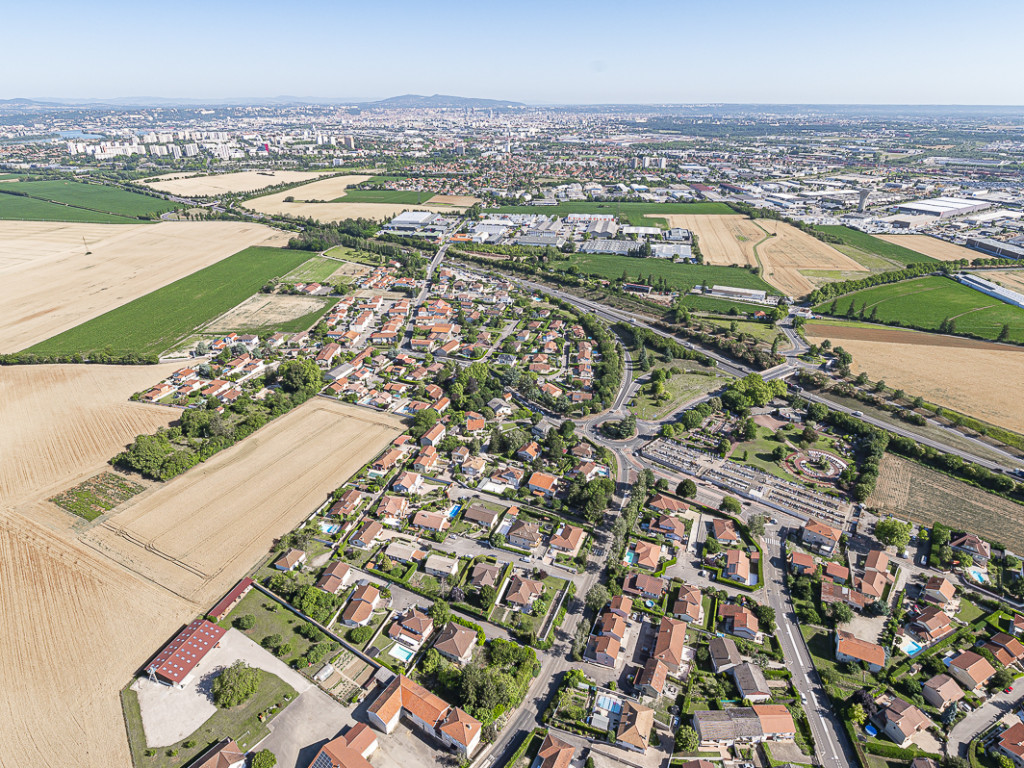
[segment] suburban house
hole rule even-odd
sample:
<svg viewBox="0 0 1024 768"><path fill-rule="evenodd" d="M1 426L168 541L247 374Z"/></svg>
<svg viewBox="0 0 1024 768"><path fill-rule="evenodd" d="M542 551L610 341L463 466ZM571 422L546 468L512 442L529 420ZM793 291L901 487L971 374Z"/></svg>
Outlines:
<svg viewBox="0 0 1024 768"><path fill-rule="evenodd" d="M357 532L349 539L349 543L360 548L368 548L372 546L380 534L383 530L383 527L378 521L370 520L363 523Z"/></svg>
<svg viewBox="0 0 1024 768"><path fill-rule="evenodd" d="M656 511L668 514L673 513L685 512L690 507L685 502L660 493L657 493L648 500L647 506Z"/></svg>
<svg viewBox="0 0 1024 768"><path fill-rule="evenodd" d="M632 610L632 599L624 595L618 595L611 598L608 610L611 612L624 618L628 618Z"/></svg>
<svg viewBox="0 0 1024 768"><path fill-rule="evenodd" d="M540 455L540 447L536 441L531 441L517 451L516 456L519 460L528 463L535 461Z"/></svg>
<svg viewBox="0 0 1024 768"><path fill-rule="evenodd" d="M662 545L644 540L637 540L631 544L631 548L633 557L631 563L638 567L653 571L657 568L662 556Z"/></svg>
<svg viewBox="0 0 1024 768"><path fill-rule="evenodd" d="M668 584L664 579L646 574L631 572L624 579L622 590L624 594L634 597L640 597L645 599L660 600L664 595Z"/></svg>
<svg viewBox="0 0 1024 768"><path fill-rule="evenodd" d="M482 527L488 530L493 529L501 514L479 504L473 504L462 513L462 520Z"/></svg>
<svg viewBox="0 0 1024 768"><path fill-rule="evenodd" d="M1018 661L1024 660L1024 645L1015 638L1003 632L999 632L994 635L985 647L992 647L997 659L1005 666ZM1001 654L995 651L1002 651Z"/></svg>
<svg viewBox="0 0 1024 768"><path fill-rule="evenodd" d="M244 768L247 760L246 753L233 739L223 739L204 752L191 763L189 768ZM362 768L362 766L355 766L352 768Z"/></svg>
<svg viewBox="0 0 1024 768"><path fill-rule="evenodd" d="M482 457L478 456L472 456L465 460L462 465L462 470L465 475L470 478L475 478L481 476L485 471L487 464L486 460Z"/></svg>
<svg viewBox="0 0 1024 768"><path fill-rule="evenodd" d="M427 558L424 564L424 570L430 575L440 578L445 579L454 577L458 570L458 559L437 554L431 554Z"/></svg>
<svg viewBox="0 0 1024 768"><path fill-rule="evenodd" d="M999 735L997 745L998 752L1008 757L1014 765L1020 768L1024 765L1024 723L1018 722L1008 728Z"/></svg>
<svg viewBox="0 0 1024 768"><path fill-rule="evenodd" d="M553 497L557 489L558 479L556 476L543 472L533 472L528 482L528 487L533 493L542 495L548 498Z"/></svg>
<svg viewBox="0 0 1024 768"><path fill-rule="evenodd" d="M824 554L830 556L834 553L841 537L841 530L815 520L809 520L802 530L801 542L810 547L816 547Z"/></svg>
<svg viewBox="0 0 1024 768"><path fill-rule="evenodd" d="M432 446L428 446L422 449L412 466L415 471L421 473L427 473L433 470L437 464L439 455L437 449Z"/></svg>
<svg viewBox="0 0 1024 768"><path fill-rule="evenodd" d="M596 634L615 637L620 642L625 639L626 633L626 619L610 611L605 611L600 617L600 623L601 629Z"/></svg>
<svg viewBox="0 0 1024 768"><path fill-rule="evenodd" d="M735 642L729 637L711 637L709 644L710 657L714 673L720 673L728 671L741 663L741 657Z"/></svg>
<svg viewBox="0 0 1024 768"><path fill-rule="evenodd" d="M651 657L663 662L672 672L677 672L686 659L686 653L685 644L687 623L682 621L666 617L661 620L656 637L654 649Z"/></svg>
<svg viewBox="0 0 1024 768"><path fill-rule="evenodd" d="M651 657L637 673L634 684L644 695L656 698L662 696L669 671L668 667L658 659Z"/></svg>
<svg viewBox="0 0 1024 768"><path fill-rule="evenodd" d="M781 740L792 740L795 736L795 724L789 711L782 705L761 704L750 707L740 707L721 710L709 710L697 711L693 717L693 724L702 743L711 745L726 746Z"/></svg>
<svg viewBox="0 0 1024 768"><path fill-rule="evenodd" d="M758 621L756 616L750 609L743 605L731 604L722 604L719 608L719 614L723 620L726 631L736 636L751 640L757 639L758 631Z"/></svg>
<svg viewBox="0 0 1024 768"><path fill-rule="evenodd" d="M384 524L390 527L400 527L405 519L410 515L409 502L406 497L400 496L384 495L379 502L377 509L377 514Z"/></svg>
<svg viewBox="0 0 1024 768"><path fill-rule="evenodd" d="M443 700L403 675L396 675L367 711L367 716L371 724L389 734L393 732L403 716L416 727L427 732L447 745L454 748L465 757L470 756L479 744L481 733L481 723L459 708L450 706Z"/></svg>
<svg viewBox="0 0 1024 768"><path fill-rule="evenodd" d="M900 747L906 747L919 732L928 730L933 724L919 708L899 698L893 698L890 704L878 714L877 719L883 732Z"/></svg>
<svg viewBox="0 0 1024 768"><path fill-rule="evenodd" d="M995 674L995 670L987 659L974 651L966 650L959 654L950 662L948 667L950 675L969 691L975 692L980 690L989 679Z"/></svg>
<svg viewBox="0 0 1024 768"><path fill-rule="evenodd" d="M816 563L812 555L794 549L790 559L790 571L795 574L800 575L809 575L814 573L816 569Z"/></svg>
<svg viewBox="0 0 1024 768"><path fill-rule="evenodd" d="M388 631L388 636L393 639L417 651L434 630L433 621L430 616L413 606L404 613L396 617Z"/></svg>
<svg viewBox="0 0 1024 768"><path fill-rule="evenodd" d="M555 737L552 733L548 732L530 768L569 768L576 750L569 744Z"/></svg>
<svg viewBox="0 0 1024 768"><path fill-rule="evenodd" d="M739 544L740 539L735 525L732 520L719 518L713 518L711 521L711 536L722 544L727 545Z"/></svg>
<svg viewBox="0 0 1024 768"><path fill-rule="evenodd" d="M864 569L866 573L877 572L877 573L888 574L889 560L889 556L882 550L874 549L868 552L865 561Z"/></svg>
<svg viewBox="0 0 1024 768"><path fill-rule="evenodd" d="M752 703L762 703L771 700L771 692L764 674L760 667L746 662L730 668L730 674L735 682L741 698L748 700Z"/></svg>
<svg viewBox="0 0 1024 768"><path fill-rule="evenodd" d="M552 548L573 555L577 553L585 537L585 531L578 527L564 523L556 531L551 537L549 543Z"/></svg>
<svg viewBox="0 0 1024 768"><path fill-rule="evenodd" d="M396 448L391 448L371 465L368 474L371 478L378 478L382 477L395 468L404 455L402 451Z"/></svg>
<svg viewBox="0 0 1024 768"><path fill-rule="evenodd" d="M685 584L680 587L677 599L671 611L674 617L686 622L700 622L704 621L703 597L699 588L691 584Z"/></svg>
<svg viewBox="0 0 1024 768"><path fill-rule="evenodd" d="M338 737L324 744L310 764L310 768L368 768L372 768L368 759L378 747L377 737L365 723L357 723L349 728L344 735Z"/></svg>
<svg viewBox="0 0 1024 768"><path fill-rule="evenodd" d="M526 550L532 549L538 546L542 543L542 538L539 524L516 520L510 527L507 536L508 543L515 547Z"/></svg>
<svg viewBox="0 0 1024 768"><path fill-rule="evenodd" d="M922 684L922 695L927 703L940 710L944 710L950 705L962 699L964 695L963 690L949 674L939 673Z"/></svg>
<svg viewBox="0 0 1024 768"><path fill-rule="evenodd" d="M336 594L350 582L351 568L349 564L340 560L336 560L331 562L324 570L315 585L317 587L331 594Z"/></svg>
<svg viewBox="0 0 1024 768"><path fill-rule="evenodd" d="M347 626L364 626L369 623L373 613L380 600L380 594L377 588L370 584L363 584L354 591L341 617L341 622Z"/></svg>
<svg viewBox="0 0 1024 768"><path fill-rule="evenodd" d="M356 489L349 489L330 508L329 514L338 517L348 517L354 514L357 510L362 499L362 494Z"/></svg>
<svg viewBox="0 0 1024 768"><path fill-rule="evenodd" d="M627 700L622 701L619 723L616 733L616 745L632 751L645 753L648 746L650 734L654 726L654 710L643 705Z"/></svg>
<svg viewBox="0 0 1024 768"><path fill-rule="evenodd" d="M463 664L467 663L471 660L477 641L477 635L475 631L469 628L450 621L440 632L433 646L441 655L456 663Z"/></svg>
<svg viewBox="0 0 1024 768"><path fill-rule="evenodd" d="M950 547L954 550L970 555L975 562L982 565L988 562L991 555L991 548L990 544L974 534L966 533L964 535L954 538L950 543Z"/></svg>
<svg viewBox="0 0 1024 768"><path fill-rule="evenodd" d="M589 660L597 664L611 668L615 666L621 647L621 640L613 635L595 634L590 637L584 655Z"/></svg>
<svg viewBox="0 0 1024 768"><path fill-rule="evenodd" d="M487 586L496 588L502 573L502 567L498 565L484 562L481 562L474 565L470 575L469 582L473 587L480 588Z"/></svg>
<svg viewBox="0 0 1024 768"><path fill-rule="evenodd" d="M952 602L955 596L955 587L950 580L942 576L932 576L925 582L923 597L927 600L934 603L939 606L945 608Z"/></svg>
<svg viewBox="0 0 1024 768"><path fill-rule="evenodd" d="M413 472L403 472L397 477L392 486L393 490L397 493L412 494L418 494L423 486L423 479L420 474Z"/></svg>
<svg viewBox="0 0 1024 768"><path fill-rule="evenodd" d="M520 612L528 612L537 598L543 593L544 587L543 582L523 577L517 574L511 578L505 598L506 603Z"/></svg>
<svg viewBox="0 0 1024 768"><path fill-rule="evenodd" d="M886 660L886 650L881 646L856 637L850 633L840 630L836 630L836 644L835 657L837 662L849 662L855 664L866 663L870 672L878 672L884 667Z"/></svg>
<svg viewBox="0 0 1024 768"><path fill-rule="evenodd" d="M450 525L447 515L439 512L429 511L419 511L414 516L411 525L416 528L433 532L440 533L447 529Z"/></svg>
<svg viewBox="0 0 1024 768"><path fill-rule="evenodd" d="M823 578L839 584L846 584L849 579L850 572L848 567L834 562L829 562L824 565Z"/></svg>
<svg viewBox="0 0 1024 768"><path fill-rule="evenodd" d="M670 515L661 515L652 522L650 530L654 533L664 535L667 539L675 541L683 541L687 534L685 522L681 519Z"/></svg>
<svg viewBox="0 0 1024 768"><path fill-rule="evenodd" d="M386 557L397 562L407 564L421 560L425 557L426 553L418 548L415 544L399 539L393 539L387 546L384 552Z"/></svg>
<svg viewBox="0 0 1024 768"><path fill-rule="evenodd" d="M271 567L278 570L288 572L292 571L306 561L307 556L304 551L296 549L290 549L275 560Z"/></svg>
<svg viewBox="0 0 1024 768"><path fill-rule="evenodd" d="M852 588L829 581L822 580L820 587L820 598L822 603L826 605L842 602L857 610L862 610L872 600L862 593Z"/></svg>
<svg viewBox="0 0 1024 768"><path fill-rule="evenodd" d="M936 606L927 606L909 625L909 629L919 638L927 644L940 640L954 631L950 618L945 612Z"/></svg>
<svg viewBox="0 0 1024 768"><path fill-rule="evenodd" d="M750 560L746 552L740 549L729 549L726 553L726 565L724 571L724 576L737 582L749 585L753 584L757 582L757 577L756 573L752 574Z"/></svg>

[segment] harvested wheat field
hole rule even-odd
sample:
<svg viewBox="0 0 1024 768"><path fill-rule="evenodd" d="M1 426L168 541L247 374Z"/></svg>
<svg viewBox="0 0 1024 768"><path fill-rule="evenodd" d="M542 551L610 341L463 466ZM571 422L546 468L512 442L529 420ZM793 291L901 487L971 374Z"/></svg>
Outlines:
<svg viewBox="0 0 1024 768"><path fill-rule="evenodd" d="M980 277L997 283L1011 290L1024 293L1024 270L985 270L987 271L973 273Z"/></svg>
<svg viewBox="0 0 1024 768"><path fill-rule="evenodd" d="M76 765L85 768L128 768L131 764L118 692L137 669L201 609L123 570L111 562L22 516L0 511L0 681L0 767L48 767Z"/></svg>
<svg viewBox="0 0 1024 768"><path fill-rule="evenodd" d="M807 330L808 341L816 344L827 337L853 355L853 371L865 371L871 380L884 380L889 387L902 389L912 396L920 396L931 402L946 406L984 421L1019 432L1024 432L1024 410L1020 407L1020 389L1007 383L1024 381L1024 349L975 341L932 336L932 344L921 343L921 334L880 329L863 329L812 325ZM850 338L850 331L875 334L909 334L895 342Z"/></svg>
<svg viewBox="0 0 1024 768"><path fill-rule="evenodd" d="M910 234L906 235L875 235L880 239L909 249L938 260L945 261L953 261L965 259L971 261L980 257L985 258L985 254L927 235L917 234Z"/></svg>
<svg viewBox="0 0 1024 768"><path fill-rule="evenodd" d="M1001 543L1016 552L1024 551L1024 506L964 483L908 460L887 453L882 460L876 489L866 502L869 507L927 525L938 522L956 529L971 531L987 539Z"/></svg>
<svg viewBox="0 0 1024 768"><path fill-rule="evenodd" d="M758 265L753 246L766 237L766 233L752 220L744 216L726 215L702 215L676 214L655 217L665 219L671 227L680 227L688 229L697 235L699 248L706 264L713 265Z"/></svg>
<svg viewBox="0 0 1024 768"><path fill-rule="evenodd" d="M233 222L162 222L150 225L103 225L44 222L0 221L0 305L5 309L0 320L0 351L15 352L44 340L253 245L280 246L287 244L288 235L260 224Z"/></svg>
<svg viewBox="0 0 1024 768"><path fill-rule="evenodd" d="M463 195L444 195L438 194L430 198L427 203L431 205L463 206L468 207L480 202L479 198L473 196Z"/></svg>
<svg viewBox="0 0 1024 768"><path fill-rule="evenodd" d="M177 419L179 411L167 407L130 402L128 398L135 392L148 388L180 366L163 364L154 366L47 365L0 367L0 483L0 506L16 508L51 525L68 526L79 519L42 500L68 488L103 469L107 461L142 433L151 433Z"/></svg>
<svg viewBox="0 0 1024 768"><path fill-rule="evenodd" d="M868 273L866 268L826 243L784 222L767 219L758 221L772 236L757 247L762 267L762 278L785 294L794 297L806 295L814 289L815 283L802 273L806 270L841 272L842 279L859 277L856 273Z"/></svg>
<svg viewBox="0 0 1024 768"><path fill-rule="evenodd" d="M213 333L229 333L239 328L252 329L277 326L302 317L323 308L329 299L315 297L266 294L259 293L251 297L206 325L202 331Z"/></svg>
<svg viewBox="0 0 1024 768"><path fill-rule="evenodd" d="M183 196L215 196L227 193L240 193L255 192L268 187L281 184L311 181L321 176L322 172L313 172L278 170L276 171L249 171L203 176L190 175L185 177L161 178L152 182L146 182L147 186L166 193Z"/></svg>
<svg viewBox="0 0 1024 768"><path fill-rule="evenodd" d="M269 548L273 540L311 514L327 495L405 429L401 419L322 398L315 398L242 441L171 481L133 498L101 524L84 534L81 541L143 576L188 599L207 600L226 590Z"/></svg>

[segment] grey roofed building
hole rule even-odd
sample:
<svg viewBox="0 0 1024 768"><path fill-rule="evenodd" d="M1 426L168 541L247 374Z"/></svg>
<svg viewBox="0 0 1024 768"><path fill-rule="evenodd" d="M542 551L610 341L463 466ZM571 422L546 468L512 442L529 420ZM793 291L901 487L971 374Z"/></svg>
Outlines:
<svg viewBox="0 0 1024 768"><path fill-rule="evenodd" d="M602 253L609 254L626 255L640 246L637 242L630 240L616 240L601 238L585 242L579 249L581 253Z"/></svg>
<svg viewBox="0 0 1024 768"><path fill-rule="evenodd" d="M708 741L729 742L738 740L745 741L760 739L763 735L760 720L756 712L749 708L733 708L735 709L698 711L693 715L694 726L702 741Z"/></svg>
<svg viewBox="0 0 1024 768"><path fill-rule="evenodd" d="M724 671L741 664L741 657L735 642L731 638L723 637L717 637L710 639L709 648L713 668L716 673Z"/></svg>
<svg viewBox="0 0 1024 768"><path fill-rule="evenodd" d="M656 258L692 258L692 250L690 245L681 243L655 243L651 245L652 255Z"/></svg>
<svg viewBox="0 0 1024 768"><path fill-rule="evenodd" d="M743 663L733 667L730 671L735 681L741 697L752 701L765 700L771 696L771 692L768 686L766 678L760 667L749 663Z"/></svg>
<svg viewBox="0 0 1024 768"><path fill-rule="evenodd" d="M527 234L521 235L515 239L515 244L519 245L537 247L543 247L550 246L560 248L563 246L566 240L560 235L553 233L542 233L538 234Z"/></svg>

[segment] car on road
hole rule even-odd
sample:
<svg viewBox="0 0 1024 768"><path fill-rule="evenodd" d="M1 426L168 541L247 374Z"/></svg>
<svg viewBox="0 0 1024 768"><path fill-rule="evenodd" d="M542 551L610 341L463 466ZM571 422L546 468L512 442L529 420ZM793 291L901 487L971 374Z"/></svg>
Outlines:
<svg viewBox="0 0 1024 768"><path fill-rule="evenodd" d="M528 563L532 562L532 558L530 557L524 556L519 558L521 562Z"/></svg>
<svg viewBox="0 0 1024 768"><path fill-rule="evenodd" d="M805 705L807 704L807 698L805 693L801 692L800 695L801 703Z"/></svg>
<svg viewBox="0 0 1024 768"><path fill-rule="evenodd" d="M852 411L851 415L855 416L856 417L863 417L864 415L862 411L856 410L858 411Z"/></svg>
<svg viewBox="0 0 1024 768"><path fill-rule="evenodd" d="M1003 689L1003 693L1011 693L1014 689L1015 688L1011 685Z"/></svg>

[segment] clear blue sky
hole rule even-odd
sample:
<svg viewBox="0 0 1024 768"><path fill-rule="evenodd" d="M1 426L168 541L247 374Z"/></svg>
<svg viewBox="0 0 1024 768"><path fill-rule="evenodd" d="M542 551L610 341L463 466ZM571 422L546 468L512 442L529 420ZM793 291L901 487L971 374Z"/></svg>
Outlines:
<svg viewBox="0 0 1024 768"><path fill-rule="evenodd" d="M1024 48L1018 39L1024 22L1024 4L1010 0L889 0L882 2L700 0L608 2L603 0L401 2L397 0L296 0L292 2L213 0L160 3L114 0L87 3L53 0L43 3L9 3L5 9L0 98L144 96L206 98L253 96L384 97L406 93L441 93L543 103L757 102L781 103L1024 104Z"/></svg>

